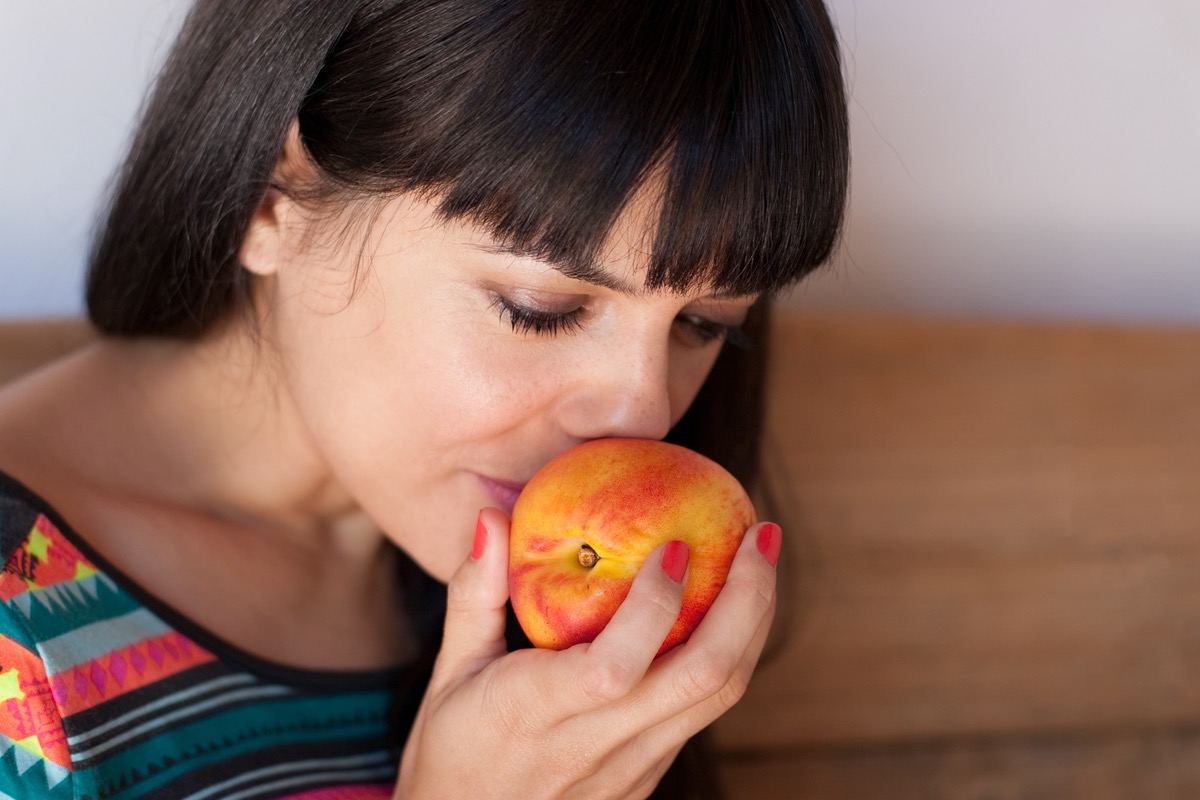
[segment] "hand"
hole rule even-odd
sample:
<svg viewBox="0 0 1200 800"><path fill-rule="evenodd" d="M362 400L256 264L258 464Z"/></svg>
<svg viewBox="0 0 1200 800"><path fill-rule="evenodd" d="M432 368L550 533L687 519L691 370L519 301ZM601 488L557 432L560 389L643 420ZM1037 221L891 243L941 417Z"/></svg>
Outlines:
<svg viewBox="0 0 1200 800"><path fill-rule="evenodd" d="M778 551L778 527L754 526L745 536L722 592L690 640L655 660L654 656L679 613L683 588L661 568L661 547L648 558L616 615L596 640L561 651L535 650L506 651L504 636L507 597L508 520L500 510L484 509L475 551L450 580L444 639L432 677L402 758L396 798L623 798L648 796L685 741L725 712L742 696L766 639L775 606L774 558ZM761 529L765 553L756 547Z"/></svg>

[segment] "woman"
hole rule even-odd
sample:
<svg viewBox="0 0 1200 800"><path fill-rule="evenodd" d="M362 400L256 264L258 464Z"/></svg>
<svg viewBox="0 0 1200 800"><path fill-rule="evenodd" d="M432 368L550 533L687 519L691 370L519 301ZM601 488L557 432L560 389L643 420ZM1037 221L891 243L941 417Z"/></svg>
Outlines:
<svg viewBox="0 0 1200 800"><path fill-rule="evenodd" d="M680 565L651 556L617 617L594 643L558 652L507 647L507 515L523 483L548 459L582 441L606 436L667 437L715 457L750 485L756 474L765 321L770 298L827 259L840 226L846 181L846 117L834 32L819 0L568 3L507 0L367 0L339 2L200 0L190 14L148 104L92 253L86 301L100 341L0 393L0 516L6 571L0 586L0 681L8 706L0 721L0 791L15 797L628 797L695 784L688 773L661 780L686 742L738 700L770 628L780 530L769 522L749 530L718 602L688 643L653 658L681 603Z"/></svg>

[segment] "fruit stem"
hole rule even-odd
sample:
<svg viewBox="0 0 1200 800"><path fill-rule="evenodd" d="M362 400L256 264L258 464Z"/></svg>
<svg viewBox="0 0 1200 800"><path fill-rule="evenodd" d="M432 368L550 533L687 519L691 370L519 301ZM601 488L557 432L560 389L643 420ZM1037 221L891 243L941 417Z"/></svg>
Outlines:
<svg viewBox="0 0 1200 800"><path fill-rule="evenodd" d="M601 559L591 545L583 544L580 548L578 554L578 560L581 566L590 569Z"/></svg>

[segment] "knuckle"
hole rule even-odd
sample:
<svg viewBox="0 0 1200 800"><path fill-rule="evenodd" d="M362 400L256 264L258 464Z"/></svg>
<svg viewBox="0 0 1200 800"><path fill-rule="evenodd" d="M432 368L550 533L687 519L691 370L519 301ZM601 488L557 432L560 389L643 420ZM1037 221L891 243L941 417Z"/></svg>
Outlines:
<svg viewBox="0 0 1200 800"><path fill-rule="evenodd" d="M733 584L734 589L743 591L750 596L754 606L760 613L764 613L773 606L775 599L775 575L756 570L748 573L743 573L736 576L731 575L726 585Z"/></svg>
<svg viewBox="0 0 1200 800"><path fill-rule="evenodd" d="M587 696L603 702L613 702L625 696L637 682L638 677L629 666L616 659L603 659L588 665L581 674L581 689Z"/></svg>
<svg viewBox="0 0 1200 800"><path fill-rule="evenodd" d="M728 672L722 665L720 661L709 654L700 654L700 657L693 657L684 662L678 678L678 688L682 696L691 703L696 703L714 696L723 689L728 679Z"/></svg>
<svg viewBox="0 0 1200 800"><path fill-rule="evenodd" d="M724 712L741 700L747 690L752 670L740 665L734 666L717 658L709 657L694 659L686 664L680 678L680 690L686 700L694 704L705 702L714 704Z"/></svg>
<svg viewBox="0 0 1200 800"><path fill-rule="evenodd" d="M727 710L735 705L741 700L748 688L750 679L750 671L745 669L737 669L716 694L717 701L720 707Z"/></svg>
<svg viewBox="0 0 1200 800"><path fill-rule="evenodd" d="M473 605L474 595L469 585L464 581L453 578L447 585L446 602L448 611L462 611L470 609Z"/></svg>
<svg viewBox="0 0 1200 800"><path fill-rule="evenodd" d="M660 618L665 624L673 624L679 615L682 601L681 591L667 587L655 586L646 588L642 593L641 602L650 607L656 617Z"/></svg>

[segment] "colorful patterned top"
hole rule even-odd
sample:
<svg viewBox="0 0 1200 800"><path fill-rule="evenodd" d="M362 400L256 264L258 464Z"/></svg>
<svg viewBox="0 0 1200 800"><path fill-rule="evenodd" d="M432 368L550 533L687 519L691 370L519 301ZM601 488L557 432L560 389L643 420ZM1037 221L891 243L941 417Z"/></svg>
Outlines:
<svg viewBox="0 0 1200 800"><path fill-rule="evenodd" d="M223 641L149 596L90 549L49 506L11 478L0 474L0 693L0 800L35 798L254 800L261 798L381 798L390 796L399 758L388 736L389 713L404 671L330 673L296 669L265 662Z"/></svg>

